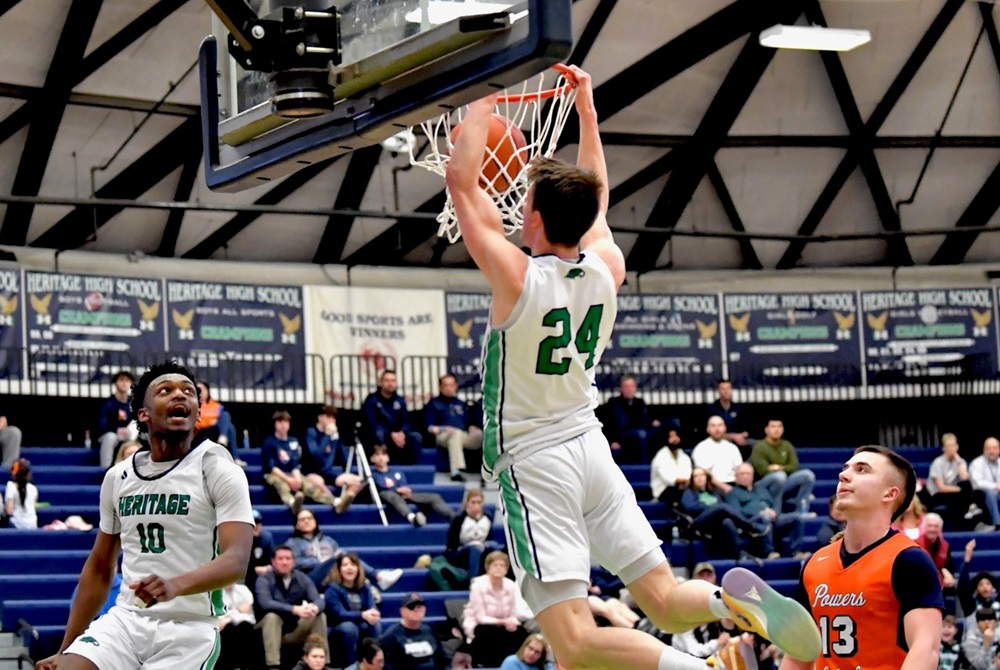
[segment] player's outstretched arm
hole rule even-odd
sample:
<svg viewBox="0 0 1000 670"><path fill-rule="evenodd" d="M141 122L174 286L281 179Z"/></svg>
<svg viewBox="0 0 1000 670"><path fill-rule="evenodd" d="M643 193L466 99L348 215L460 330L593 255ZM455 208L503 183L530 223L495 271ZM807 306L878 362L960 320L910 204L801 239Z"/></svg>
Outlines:
<svg viewBox="0 0 1000 670"><path fill-rule="evenodd" d="M63 640L60 649L60 654L79 636L86 630L108 598L113 580L121 548L119 535L111 535L99 530L92 550L81 572L77 593L72 603Z"/></svg>
<svg viewBox="0 0 1000 670"><path fill-rule="evenodd" d="M137 598L148 604L154 604L153 601L166 602L176 597L206 592L222 588L239 580L245 575L251 551L254 527L244 522L231 521L220 523L217 528L221 554L211 561L193 570L170 579L165 579L156 575L150 575L130 585Z"/></svg>
<svg viewBox="0 0 1000 670"><path fill-rule="evenodd" d="M942 612L935 608L919 608L907 612L904 616L904 633L909 650L900 670L934 670L938 667L942 626Z"/></svg>
<svg viewBox="0 0 1000 670"><path fill-rule="evenodd" d="M528 263L527 256L506 239L500 214L494 202L479 185L489 126L497 96L492 95L470 104L468 112L463 120L450 157L446 174L446 183L454 205L459 228L468 251L493 288L495 302L510 300L511 309L520 295Z"/></svg>
<svg viewBox="0 0 1000 670"><path fill-rule="evenodd" d="M609 204L609 189L607 168L599 131L599 122L593 96L593 87L590 75L576 66L570 66L570 71L567 76L571 83L575 83L577 88L576 109L579 120L580 134L577 166L593 171L599 179L602 185L598 214L594 224L582 239L580 245L582 249L596 254L601 258L611 271L617 286L621 286L625 278L625 263L623 254L615 242L607 221L607 215Z"/></svg>

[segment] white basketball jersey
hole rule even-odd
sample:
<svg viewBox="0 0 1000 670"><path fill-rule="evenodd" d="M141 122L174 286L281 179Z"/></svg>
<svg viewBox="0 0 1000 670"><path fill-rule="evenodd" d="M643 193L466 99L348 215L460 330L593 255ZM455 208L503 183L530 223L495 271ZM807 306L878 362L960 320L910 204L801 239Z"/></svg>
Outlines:
<svg viewBox="0 0 1000 670"><path fill-rule="evenodd" d="M222 522L237 521L254 525L247 480L243 470L234 463L227 449L206 440L176 461L155 463L148 450L143 450L109 470L102 485L100 529L107 534L120 534L122 549L122 587L116 605L132 611L178 620L212 620L225 613L221 590L179 597L144 609L136 603L134 592L127 586L151 574L168 579L193 570L213 560L219 553L217 527Z"/></svg>
<svg viewBox="0 0 1000 670"><path fill-rule="evenodd" d="M523 290L509 318L502 324L488 327L482 347L484 429L483 475L492 481L515 460L539 449L565 442L600 425L594 412L598 402L594 381L596 369L614 326L617 309L617 288L609 269L597 255L590 253L569 261L549 254L530 259Z"/></svg>

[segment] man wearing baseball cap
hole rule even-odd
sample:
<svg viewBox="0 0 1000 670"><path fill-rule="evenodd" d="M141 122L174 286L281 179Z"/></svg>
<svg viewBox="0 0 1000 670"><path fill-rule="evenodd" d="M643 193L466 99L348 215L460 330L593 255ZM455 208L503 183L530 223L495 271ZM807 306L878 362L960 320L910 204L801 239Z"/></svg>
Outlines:
<svg viewBox="0 0 1000 670"><path fill-rule="evenodd" d="M401 622L393 626L383 634L379 641L384 653L386 670L435 670L446 667L442 647L428 626L422 622L426 613L426 603L420 594L413 592L406 596L400 609Z"/></svg>

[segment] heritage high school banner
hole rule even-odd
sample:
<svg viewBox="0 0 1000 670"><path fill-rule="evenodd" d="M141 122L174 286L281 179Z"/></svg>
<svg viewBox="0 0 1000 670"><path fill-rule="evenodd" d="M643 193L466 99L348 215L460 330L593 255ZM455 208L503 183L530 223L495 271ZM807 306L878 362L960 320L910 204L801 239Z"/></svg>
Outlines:
<svg viewBox="0 0 1000 670"><path fill-rule="evenodd" d="M693 295L618 295L618 313L612 337L604 353L598 383L601 388L616 386L620 375L628 372L636 375L640 389L695 390L709 388L722 374L721 338L719 299L716 294Z"/></svg>
<svg viewBox="0 0 1000 670"><path fill-rule="evenodd" d="M162 352L164 347L163 314L163 283L161 279L131 278L27 271L25 276L27 346L35 360L35 378L44 378L59 370L58 379L85 382L94 382L106 378L118 368L130 365L141 367L149 363L152 352Z"/></svg>
<svg viewBox="0 0 1000 670"><path fill-rule="evenodd" d="M861 372L857 301L855 292L831 293L780 293L724 294L728 370L735 387L772 386L860 386Z"/></svg>
<svg viewBox="0 0 1000 670"><path fill-rule="evenodd" d="M994 379L997 372L997 338L994 312L996 308L994 289L985 287L972 289L937 289L906 291L864 292L860 294L865 341L864 348L868 383L931 382L958 378L975 379Z"/></svg>
<svg viewBox="0 0 1000 670"><path fill-rule="evenodd" d="M23 297L21 290L21 270L0 270L0 379L18 378L22 376L23 321L22 317Z"/></svg>
<svg viewBox="0 0 1000 670"><path fill-rule="evenodd" d="M491 295L486 293L446 293L445 298L447 325L447 340L448 362L451 372L456 375L460 388L478 387L480 383L480 361L483 338L488 324Z"/></svg>
<svg viewBox="0 0 1000 670"><path fill-rule="evenodd" d="M405 357L447 357L446 322L444 292L438 290L393 289L320 286L307 286L305 291L308 320L308 351L319 355L330 362L330 375L327 381L331 402L343 406L356 406L375 389L379 373L388 365L398 366ZM400 381L415 387L425 380L409 379L412 375L400 375ZM357 357L368 363L357 369ZM400 394L410 393L412 389L400 387ZM435 379L427 388L437 388Z"/></svg>
<svg viewBox="0 0 1000 670"><path fill-rule="evenodd" d="M247 361L229 367L223 381L238 388L273 388L306 389L305 346L302 288L298 286L275 286L177 281L169 280L167 284L168 312L167 316L168 350L189 355L191 364L212 378L208 370L219 367L220 360ZM232 375L238 373L246 378L233 379Z"/></svg>

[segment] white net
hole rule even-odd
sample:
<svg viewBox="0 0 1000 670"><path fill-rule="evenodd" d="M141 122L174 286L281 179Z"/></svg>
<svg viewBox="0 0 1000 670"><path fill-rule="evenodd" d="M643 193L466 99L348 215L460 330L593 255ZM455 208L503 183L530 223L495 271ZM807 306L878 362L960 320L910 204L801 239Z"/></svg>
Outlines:
<svg viewBox="0 0 1000 670"><path fill-rule="evenodd" d="M489 171L494 173L491 180L483 175L479 183L497 204L508 235L521 228L524 202L527 192L527 182L522 168L538 155L549 157L554 155L562 131L573 107L576 90L569 85L559 69L560 73L553 86L547 86L545 73L522 84L520 93L505 91L498 101L495 113L511 120L502 139L492 147L488 146L484 163L500 167ZM428 140L426 148L415 155L413 146L422 142L410 143L409 154L411 163L444 177L452 147L452 129L462 121L467 110L465 106L422 123L419 129ZM454 243L461 236L450 194L448 194L443 210L437 217L439 224L438 235ZM525 146L503 157L506 161L497 156L496 147L508 147L500 153L507 154L510 148L519 144L511 136L514 128L520 129L525 139Z"/></svg>

